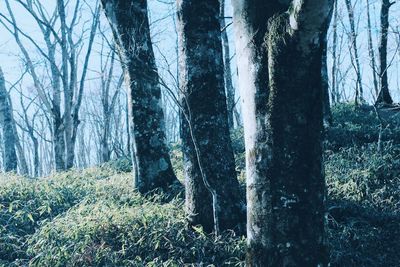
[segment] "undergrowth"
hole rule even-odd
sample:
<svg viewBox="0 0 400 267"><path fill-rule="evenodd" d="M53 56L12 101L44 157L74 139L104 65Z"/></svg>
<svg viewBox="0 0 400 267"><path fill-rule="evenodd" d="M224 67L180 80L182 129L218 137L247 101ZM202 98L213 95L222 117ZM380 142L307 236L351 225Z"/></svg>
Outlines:
<svg viewBox="0 0 400 267"><path fill-rule="evenodd" d="M53 175L45 179L33 180L10 175L0 176L0 266L244 266L245 248L245 239L226 232L218 239L203 232L201 228L187 226L183 201L180 197L166 203L167 196L157 194L144 198L132 189L129 160L123 159L96 168ZM325 153L325 165L328 194L326 235L331 257L331 266L399 266L400 258L400 165L400 146L394 141L382 143L379 151L375 138L376 131L373 116L364 118L362 114L352 114L353 107L344 105L333 110L336 121L332 131L341 131L342 137L328 138ZM232 133L234 149L242 185L244 185L244 149L241 130ZM182 155L179 151L179 144L175 144L172 151L173 164L180 178L183 176ZM394 135L395 126L390 131ZM346 123L344 117L350 118Z"/></svg>

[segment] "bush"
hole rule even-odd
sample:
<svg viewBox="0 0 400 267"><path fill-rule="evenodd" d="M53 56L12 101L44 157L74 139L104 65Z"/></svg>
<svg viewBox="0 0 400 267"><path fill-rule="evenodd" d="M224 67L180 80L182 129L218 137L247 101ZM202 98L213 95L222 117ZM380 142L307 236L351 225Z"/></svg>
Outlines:
<svg viewBox="0 0 400 267"><path fill-rule="evenodd" d="M329 197L328 214L328 226L327 233L331 254L331 266L397 266L400 261L398 250L400 246L400 239L395 237L400 235L400 146L389 143L383 143L381 152L377 152L377 144L370 144L360 147L345 148L336 153L328 151L326 157L326 172Z"/></svg>
<svg viewBox="0 0 400 267"><path fill-rule="evenodd" d="M338 104L332 107L333 121L333 126L326 128L326 148L337 151L341 148L356 146L361 146L365 144L373 143L378 141L380 130L380 122L373 107L371 106L363 106L357 107L352 104ZM388 116L386 120L387 125L385 127L382 133L382 141L391 141L396 144L400 144L400 125L398 120L392 116Z"/></svg>
<svg viewBox="0 0 400 267"><path fill-rule="evenodd" d="M243 259L244 243L242 239L234 238L228 234L218 240L206 235L199 229L195 231L187 226L182 204L176 200L168 204L162 204L149 201L129 207L117 205L103 201L90 205L83 203L72 209L63 216L58 218L42 227L29 241L30 245L29 252L34 257L30 262L32 266L63 266L67 264L71 266L182 266L186 264L197 264L221 266L226 265L239 265Z"/></svg>
<svg viewBox="0 0 400 267"><path fill-rule="evenodd" d="M115 159L105 163L100 167L104 170L108 170L119 173L128 173L132 171L132 162L131 158L126 157L122 157L124 158Z"/></svg>
<svg viewBox="0 0 400 267"><path fill-rule="evenodd" d="M35 180L17 177L9 177L1 179L0 188L0 266L19 266L24 265L43 266L158 266L163 264L167 266L180 266L184 263L196 263L239 266L244 256L244 240L228 233L217 240L203 233L201 228L191 229L186 222L182 200L178 198L165 205L166 196L159 194L144 198L133 189L131 173L121 174L104 167L81 172L77 171L55 175L50 178Z"/></svg>
<svg viewBox="0 0 400 267"><path fill-rule="evenodd" d="M90 169L82 172L73 172L58 174L46 179L35 180L14 176L8 176L0 177L0 262L11 262L16 259L22 259L26 258L26 240L31 235L45 222L51 220L58 215L63 213L86 198L92 201L98 197L102 197L125 203L128 194L133 191L129 185L115 182L111 172L100 171L96 169Z"/></svg>
<svg viewBox="0 0 400 267"><path fill-rule="evenodd" d="M382 151L378 152L378 148L376 143L366 145L362 147L356 147L341 149L338 153L327 152L326 163L327 183L330 197L333 199L341 199L356 202L365 207L370 207L381 211L400 213L400 196L399 192L400 186L400 145L393 145L391 142L382 144Z"/></svg>

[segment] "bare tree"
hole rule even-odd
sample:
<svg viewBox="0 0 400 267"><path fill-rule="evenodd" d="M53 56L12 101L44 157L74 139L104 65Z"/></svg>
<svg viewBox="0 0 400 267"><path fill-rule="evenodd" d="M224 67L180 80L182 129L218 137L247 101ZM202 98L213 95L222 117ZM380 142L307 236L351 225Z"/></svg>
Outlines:
<svg viewBox="0 0 400 267"><path fill-rule="evenodd" d="M345 0L349 20L350 28L350 35L351 47L349 47L353 50L354 54L351 54L352 58L351 59L352 64L356 73L357 78L356 89L356 95L355 99L356 105L360 102L364 102L362 78L360 61L359 58L359 53L357 43L357 35L355 25L354 12L354 8L351 2L351 0Z"/></svg>
<svg viewBox="0 0 400 267"><path fill-rule="evenodd" d="M224 77L226 92L227 100L228 116L228 120L230 129L234 129L234 119L236 119L236 122L239 126L240 122L240 116L237 110L236 106L235 93L235 89L233 86L231 64L231 57L229 40L228 35L228 27L232 24L226 24L225 11L225 0L220 0L220 15L219 13L220 18L221 32L223 49L224 69Z"/></svg>
<svg viewBox="0 0 400 267"><path fill-rule="evenodd" d="M74 149L79 122L79 111L81 104L91 52L99 19L100 9L98 4L93 12L93 17L89 32L87 47L82 66L78 66L77 62L82 50L82 41L85 37L84 32L78 34L78 40L74 40L79 17L82 4L81 0L75 1L73 16L68 25L65 13L66 6L63 0L58 0L56 9L50 17L40 1L19 0L15 1L20 5L30 14L37 24L41 32L46 48L42 48L37 41L27 34L19 27L9 0L5 1L9 16L1 15L3 25L14 37L22 53L40 100L46 109L48 114L51 114L51 129L56 171L72 168L74 160ZM52 92L48 93L47 87L40 78L40 72L26 46L26 39L35 47L41 56L45 59L45 63L49 66ZM57 54L57 47L61 47L61 55ZM60 68L58 62L59 56L61 57ZM78 70L82 70L79 78ZM61 99L65 100L62 106ZM59 25L60 29L55 28Z"/></svg>
<svg viewBox="0 0 400 267"><path fill-rule="evenodd" d="M375 93L377 95L379 94L376 65L375 55L374 48L372 40L372 30L371 19L370 8L370 4L369 0L367 0L366 4L367 6L367 20L368 40L368 48L370 60L370 64L372 69L373 81Z"/></svg>
<svg viewBox="0 0 400 267"><path fill-rule="evenodd" d="M332 59L331 80L331 99L333 103L336 103L340 101L340 97L338 92L337 79L337 70L338 60L337 56L338 30L338 0L334 1L333 22L332 28L333 33L332 48Z"/></svg>

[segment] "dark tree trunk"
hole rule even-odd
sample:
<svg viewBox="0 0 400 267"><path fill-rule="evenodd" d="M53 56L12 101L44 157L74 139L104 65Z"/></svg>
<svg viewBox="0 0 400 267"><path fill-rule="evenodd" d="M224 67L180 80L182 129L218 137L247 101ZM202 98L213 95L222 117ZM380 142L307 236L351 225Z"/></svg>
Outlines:
<svg viewBox="0 0 400 267"><path fill-rule="evenodd" d="M377 99L375 104L393 104L393 101L389 91L387 70L389 66L387 64L387 51L388 39L389 17L389 10L391 6L394 2L392 3L388 0L382 0L380 19L381 25L380 39L379 50L380 68L379 72L380 84L380 91Z"/></svg>
<svg viewBox="0 0 400 267"><path fill-rule="evenodd" d="M162 108L160 86L150 34L146 0L102 0L104 10L113 31L114 38L118 46L119 54L126 77L128 88L129 107L134 151L133 152L136 163L135 186L141 193L146 193L158 188L167 190L177 179L173 171L166 142L164 114Z"/></svg>
<svg viewBox="0 0 400 267"><path fill-rule="evenodd" d="M0 123L2 128L3 142L3 149L4 155L3 159L4 171L6 172L17 171L17 158L15 145L16 141L15 138L15 134L13 127L13 116L9 101L8 93L6 87L5 83L5 79L1 67L0 70Z"/></svg>
<svg viewBox="0 0 400 267"><path fill-rule="evenodd" d="M101 163L105 163L109 161L110 161L110 157L111 153L109 147L108 141L109 137L109 124L107 121L104 126L100 142L101 158Z"/></svg>
<svg viewBox="0 0 400 267"><path fill-rule="evenodd" d="M32 142L33 142L34 156L34 162L33 177L39 177L40 173L39 171L40 171L39 153L39 144L37 138L33 136L31 136Z"/></svg>
<svg viewBox="0 0 400 267"><path fill-rule="evenodd" d="M230 229L236 229L245 219L244 204L240 194L239 185L236 175L234 156L229 131L226 98L224 86L224 69L221 36L221 29L219 16L220 8L219 0L180 0L178 4L179 35L181 52L180 81L182 96L182 140L184 149L186 168L186 205L192 224L202 224L208 231L212 225L216 231ZM211 209L213 213L214 222L211 221Z"/></svg>
<svg viewBox="0 0 400 267"><path fill-rule="evenodd" d="M243 53L238 57L239 77L243 100L244 120L246 143L248 219L247 224L248 249L247 254L247 266L328 266L328 255L324 241L324 209L325 187L322 158L322 148L323 92L321 74L323 54L322 40L325 38L328 20L334 1L324 0L294 1L285 5L266 3L262 0L256 1L234 0L234 20L239 51Z"/></svg>
<svg viewBox="0 0 400 267"><path fill-rule="evenodd" d="M52 138L53 142L54 154L55 164L55 168L57 172L65 171L66 170L65 159L65 141L64 136L63 123L61 118L59 115L53 114L53 136ZM54 112L56 111L54 108Z"/></svg>

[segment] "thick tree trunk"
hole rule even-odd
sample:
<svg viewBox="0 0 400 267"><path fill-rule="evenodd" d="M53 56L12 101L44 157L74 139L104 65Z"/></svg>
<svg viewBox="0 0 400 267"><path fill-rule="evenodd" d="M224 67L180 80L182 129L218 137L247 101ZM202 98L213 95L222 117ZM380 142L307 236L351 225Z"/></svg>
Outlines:
<svg viewBox="0 0 400 267"><path fill-rule="evenodd" d="M235 163L229 132L226 98L224 86L224 68L221 37L221 29L219 16L220 8L219 0L207 0L203 1L191 0L179 0L178 5L178 33L180 41L180 81L182 96L182 140L184 149L186 168L186 204L189 215L193 224L202 223L205 229L210 231L209 227L211 204L214 218L213 224L216 231L230 229L236 229L245 220L244 205L240 195L239 184L236 178Z"/></svg>
<svg viewBox="0 0 400 267"><path fill-rule="evenodd" d="M126 74L126 80L128 87L129 108L134 149L133 153L136 161L135 187L143 194L158 188L167 190L177 179L173 171L166 141L164 116L162 108L160 86L150 34L146 0L102 0L103 7L113 31L114 38L118 46L119 53L123 68Z"/></svg>
<svg viewBox="0 0 400 267"><path fill-rule="evenodd" d="M15 134L12 123L13 123L13 116L11 108L9 102L8 94L5 83L5 79L1 67L0 69L0 123L2 128L3 146L3 151L4 155L3 159L4 171L6 172L17 171L17 158L15 146Z"/></svg>
<svg viewBox="0 0 400 267"><path fill-rule="evenodd" d="M380 91L377 99L375 104L393 104L393 101L389 91L388 78L387 70L389 66L387 64L387 51L388 39L389 17L389 10L391 6L394 2L392 3L388 0L382 0L380 19L381 25L379 51L380 67L379 71L380 85Z"/></svg>
<svg viewBox="0 0 400 267"><path fill-rule="evenodd" d="M351 49L352 48L354 52L354 58L352 58L353 64L356 73L357 79L356 90L356 94L355 101L357 105L360 102L364 102L363 93L363 86L362 81L361 68L359 60L359 55L357 43L357 34L355 28L354 13L354 9L352 5L351 0L345 0L346 5L347 9L350 26Z"/></svg>
<svg viewBox="0 0 400 267"><path fill-rule="evenodd" d="M242 52L238 59L239 77L243 100L244 122L246 142L247 190L248 211L247 232L248 241L247 266L327 266L327 256L324 240L324 209L325 187L322 165L322 151L321 147L323 93L321 73L323 50L321 43L326 33L326 26L334 1L326 0L292 1L290 8L287 0L286 5L272 4L262 0L256 1L234 0L234 21L238 43L238 51ZM256 35L261 30L262 37Z"/></svg>
<svg viewBox="0 0 400 267"><path fill-rule="evenodd" d="M234 119L236 118L238 126L240 123L240 119L239 121L240 116L237 116L238 110L237 112L235 97L235 89L233 86L231 64L231 60L229 40L228 36L227 27L230 25L226 25L225 18L225 0L220 0L220 19L222 43L223 48L224 70L224 77L226 93L227 100L228 116L228 121L230 129L234 129L235 124Z"/></svg>

